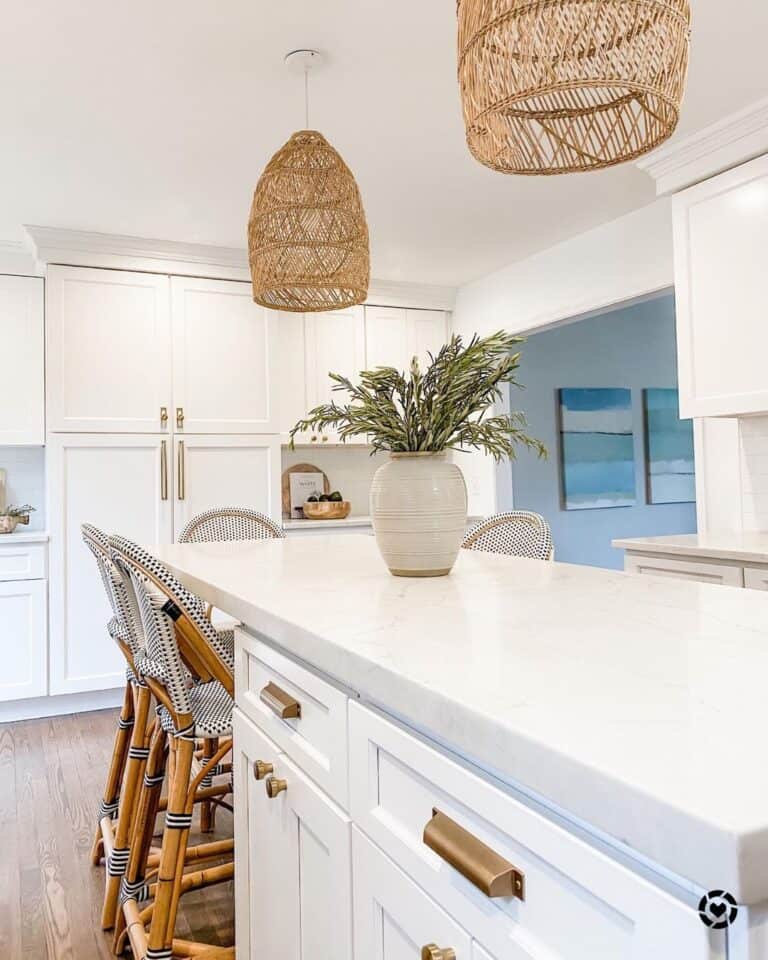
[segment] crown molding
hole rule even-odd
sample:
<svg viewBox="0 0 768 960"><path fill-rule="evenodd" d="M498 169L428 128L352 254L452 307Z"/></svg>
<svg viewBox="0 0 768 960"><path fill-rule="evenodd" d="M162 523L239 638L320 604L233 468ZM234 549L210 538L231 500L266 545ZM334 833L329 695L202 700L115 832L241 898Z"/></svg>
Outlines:
<svg viewBox="0 0 768 960"><path fill-rule="evenodd" d="M0 240L0 273L16 275L39 275L39 271L34 257L26 245L20 241L8 241Z"/></svg>
<svg viewBox="0 0 768 960"><path fill-rule="evenodd" d="M33 254L42 267L52 264L99 267L244 280L250 279L246 249L232 248L175 241L166 241L34 225L24 225Z"/></svg>
<svg viewBox="0 0 768 960"><path fill-rule="evenodd" d="M666 144L635 163L637 167L650 175L656 182L658 196L673 193L768 152L768 98L764 98L692 135Z"/></svg>
<svg viewBox="0 0 768 960"><path fill-rule="evenodd" d="M32 256L43 273L48 264L97 267L189 276L196 276L251 281L246 249L142 238L34 225L25 225L27 240L25 257ZM428 309L453 310L457 290L452 287L372 279L369 286L368 304ZM24 252L24 244L18 247Z"/></svg>

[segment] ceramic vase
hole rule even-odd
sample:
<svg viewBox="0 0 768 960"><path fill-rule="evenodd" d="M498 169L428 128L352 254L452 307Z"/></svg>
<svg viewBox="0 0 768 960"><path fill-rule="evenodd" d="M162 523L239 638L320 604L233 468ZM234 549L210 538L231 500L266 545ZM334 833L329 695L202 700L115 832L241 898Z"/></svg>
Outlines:
<svg viewBox="0 0 768 960"><path fill-rule="evenodd" d="M377 470L370 490L370 512L378 548L391 573L396 576L413 577L433 577L447 575L453 566L466 531L467 495L463 476L459 468L443 453L418 453L391 453L388 461Z"/></svg>

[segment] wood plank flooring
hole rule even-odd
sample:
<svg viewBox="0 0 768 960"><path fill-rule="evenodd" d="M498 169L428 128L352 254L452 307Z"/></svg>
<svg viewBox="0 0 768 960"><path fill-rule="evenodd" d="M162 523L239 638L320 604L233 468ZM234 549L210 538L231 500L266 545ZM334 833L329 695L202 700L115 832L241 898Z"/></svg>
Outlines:
<svg viewBox="0 0 768 960"><path fill-rule="evenodd" d="M92 866L89 856L118 714L116 709L0 725L0 959L18 960L109 960L111 937L99 928L105 868ZM233 890L230 882L190 894L182 900L177 936L225 946L234 942ZM232 820L228 810L217 810L216 837L232 836Z"/></svg>

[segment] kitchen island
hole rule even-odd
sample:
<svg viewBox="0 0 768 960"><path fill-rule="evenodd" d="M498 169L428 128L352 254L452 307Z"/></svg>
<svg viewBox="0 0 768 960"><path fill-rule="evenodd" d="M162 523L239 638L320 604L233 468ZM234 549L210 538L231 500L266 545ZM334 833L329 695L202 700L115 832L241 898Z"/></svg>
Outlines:
<svg viewBox="0 0 768 960"><path fill-rule="evenodd" d="M768 956L764 928L768 890L768 771L763 760L764 731L768 728L768 600L760 593L463 551L451 576L429 580L391 578L370 536L329 536L280 541L162 546L154 550L193 591L238 620L235 729L238 945L239 957L377 957L388 960L419 956L423 945L454 949L458 960L644 958L660 960L758 959ZM740 906L733 925L726 929L702 923L696 908L701 897L711 890L727 890Z"/></svg>

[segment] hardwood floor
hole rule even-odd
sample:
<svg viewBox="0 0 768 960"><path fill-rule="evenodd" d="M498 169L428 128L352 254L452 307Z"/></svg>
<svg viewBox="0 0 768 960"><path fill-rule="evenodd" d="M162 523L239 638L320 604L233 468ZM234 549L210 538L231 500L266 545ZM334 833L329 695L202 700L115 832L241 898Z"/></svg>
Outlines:
<svg viewBox="0 0 768 960"><path fill-rule="evenodd" d="M117 710L109 710L0 725L0 958L16 960L109 960L111 936L99 928L105 868L91 866L89 855L116 724ZM234 942L233 891L231 882L190 894L182 900L177 936L225 946ZM216 836L232 836L232 822L228 810L218 810Z"/></svg>

